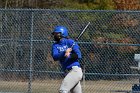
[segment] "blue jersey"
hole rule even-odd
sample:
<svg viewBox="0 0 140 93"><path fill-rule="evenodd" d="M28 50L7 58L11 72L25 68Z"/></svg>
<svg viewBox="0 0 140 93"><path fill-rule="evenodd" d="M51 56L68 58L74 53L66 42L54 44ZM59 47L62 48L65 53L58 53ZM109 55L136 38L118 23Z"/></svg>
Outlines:
<svg viewBox="0 0 140 93"><path fill-rule="evenodd" d="M58 43L54 43L52 46L52 56L55 61L59 61L61 65L63 70L66 71L64 70L72 68L72 66L79 66L80 68L80 62L79 64L78 59L82 58L81 57L81 52L77 43L74 43L74 40L70 39L62 38ZM78 55L78 58L73 60L73 58L72 60L70 55L67 59L64 55L65 55L65 52L67 48L71 48L71 46L74 44L72 43L76 44L72 47L71 55L73 53L74 53Z"/></svg>

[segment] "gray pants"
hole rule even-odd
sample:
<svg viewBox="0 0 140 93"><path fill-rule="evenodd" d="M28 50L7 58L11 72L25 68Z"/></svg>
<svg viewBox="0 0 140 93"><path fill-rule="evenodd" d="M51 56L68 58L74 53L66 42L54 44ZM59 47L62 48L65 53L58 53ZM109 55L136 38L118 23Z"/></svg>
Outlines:
<svg viewBox="0 0 140 93"><path fill-rule="evenodd" d="M80 81L82 78L83 73L82 72L81 68L77 67L79 66L74 66L73 66L71 71L70 69L70 71L66 76L62 82L59 93L82 93L82 89L81 86Z"/></svg>

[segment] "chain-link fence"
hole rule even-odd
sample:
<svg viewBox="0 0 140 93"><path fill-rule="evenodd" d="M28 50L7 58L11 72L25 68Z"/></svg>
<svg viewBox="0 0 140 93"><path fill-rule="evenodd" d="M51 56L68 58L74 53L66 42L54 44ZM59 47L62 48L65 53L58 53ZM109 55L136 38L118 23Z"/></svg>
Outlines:
<svg viewBox="0 0 140 93"><path fill-rule="evenodd" d="M88 22L92 22L89 26L78 42L82 52L82 58L80 62L82 66L84 75L83 77L82 84L83 93L111 93L119 91L131 91L132 86L139 83L139 69L133 69L138 67L138 62L134 58L134 54L140 54L140 11L112 11L90 10L64 10L28 9L0 9L0 66L0 93L10 92L17 93L15 92L28 93L57 93L62 79L63 79L63 73L59 64L59 63L54 61L51 56L51 47L53 40L51 33L55 25L63 25L69 28L69 36L74 39L77 35L81 32Z"/></svg>

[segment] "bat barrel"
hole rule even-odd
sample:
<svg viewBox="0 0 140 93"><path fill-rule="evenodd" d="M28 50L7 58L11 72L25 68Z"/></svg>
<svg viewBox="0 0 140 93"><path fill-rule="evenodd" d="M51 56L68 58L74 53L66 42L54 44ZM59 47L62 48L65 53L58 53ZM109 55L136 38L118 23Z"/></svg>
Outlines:
<svg viewBox="0 0 140 93"><path fill-rule="evenodd" d="M83 30L78 36L76 39L78 42L78 40L82 35L90 24L90 22L88 22L88 23Z"/></svg>

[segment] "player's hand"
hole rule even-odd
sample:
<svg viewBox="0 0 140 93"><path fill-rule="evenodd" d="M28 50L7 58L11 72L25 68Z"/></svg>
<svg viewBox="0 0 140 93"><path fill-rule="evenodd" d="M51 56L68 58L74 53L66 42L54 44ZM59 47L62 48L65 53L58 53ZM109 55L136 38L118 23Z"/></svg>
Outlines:
<svg viewBox="0 0 140 93"><path fill-rule="evenodd" d="M72 50L72 48L68 48L65 53L65 57L69 57L70 54Z"/></svg>

